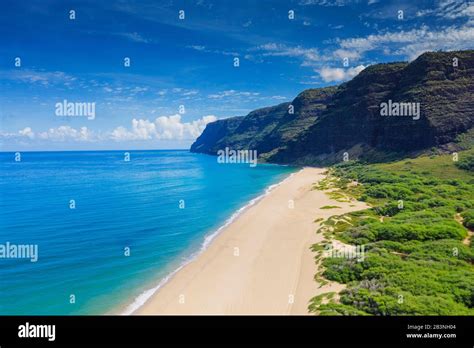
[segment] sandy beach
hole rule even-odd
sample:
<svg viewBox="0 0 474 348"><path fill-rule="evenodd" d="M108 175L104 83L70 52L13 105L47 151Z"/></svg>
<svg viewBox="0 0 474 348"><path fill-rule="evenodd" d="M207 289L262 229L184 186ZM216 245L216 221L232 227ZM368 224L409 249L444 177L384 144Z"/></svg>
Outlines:
<svg viewBox="0 0 474 348"><path fill-rule="evenodd" d="M322 287L313 279L317 270L310 245L322 240L323 236L316 233L319 223L314 223L316 219L366 208L363 202L342 203L329 198L323 191L312 190L313 184L324 178L324 168L305 168L288 178L257 203L246 210L214 239L209 247L194 260L180 270L141 307L134 314L303 314L308 314L307 307L312 297L324 292L341 290L342 286L338 284L328 284ZM319 209L330 205L341 207L332 209Z"/></svg>

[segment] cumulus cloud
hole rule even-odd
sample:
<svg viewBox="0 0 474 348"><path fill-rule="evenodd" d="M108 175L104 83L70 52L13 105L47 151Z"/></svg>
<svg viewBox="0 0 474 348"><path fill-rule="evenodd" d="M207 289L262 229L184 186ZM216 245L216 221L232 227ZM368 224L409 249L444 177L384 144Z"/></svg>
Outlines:
<svg viewBox="0 0 474 348"><path fill-rule="evenodd" d="M18 132L20 136L28 137L28 138L32 139L36 136L35 135L31 128L29 126Z"/></svg>
<svg viewBox="0 0 474 348"><path fill-rule="evenodd" d="M145 119L133 119L132 124L130 129L123 127L118 127L111 132L110 138L116 141L131 140L192 140L198 137L202 132L208 123L216 121L218 119L213 115L204 116L200 119L189 122L182 122L181 115L176 114L169 116L161 116L152 121Z"/></svg>
<svg viewBox="0 0 474 348"><path fill-rule="evenodd" d="M86 127L74 128L70 126L61 126L43 131L34 132L30 126L16 132L0 132L0 138L8 139L25 140L60 142L92 142L112 140L115 141L131 141L138 140L142 141L153 140L194 140L202 133L207 124L216 121L217 117L213 115L208 115L196 120L189 122L182 122L181 115L177 114L175 115L158 117L154 120L144 119L132 119L130 128L119 126L111 131L101 132L96 132L91 130Z"/></svg>
<svg viewBox="0 0 474 348"><path fill-rule="evenodd" d="M324 67L321 69L317 70L322 79L326 82L342 81L350 79L358 74L365 69L365 65L359 65L359 66L347 69L340 68L336 68Z"/></svg>

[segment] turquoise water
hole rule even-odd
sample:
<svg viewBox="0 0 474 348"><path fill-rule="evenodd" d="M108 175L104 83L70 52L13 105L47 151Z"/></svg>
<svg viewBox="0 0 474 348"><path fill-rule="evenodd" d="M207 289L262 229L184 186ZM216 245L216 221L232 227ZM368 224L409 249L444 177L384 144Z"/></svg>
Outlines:
<svg viewBox="0 0 474 348"><path fill-rule="evenodd" d="M125 308L139 295L154 287L167 275L201 249L206 237L213 233L241 207L265 192L267 187L280 181L293 172L295 168L270 165L258 165L255 169L243 164L218 164L215 157L180 151L133 151L129 162L124 161L124 151L95 151L91 152L36 152L22 153L21 161L16 163L14 153L0 153L0 243L38 245L38 261L34 262L24 258L0 258L0 314L93 314L112 313ZM71 209L71 200L75 200L75 209ZM184 208L180 209L180 200L184 200ZM125 255L126 248L130 248L130 256Z"/></svg>

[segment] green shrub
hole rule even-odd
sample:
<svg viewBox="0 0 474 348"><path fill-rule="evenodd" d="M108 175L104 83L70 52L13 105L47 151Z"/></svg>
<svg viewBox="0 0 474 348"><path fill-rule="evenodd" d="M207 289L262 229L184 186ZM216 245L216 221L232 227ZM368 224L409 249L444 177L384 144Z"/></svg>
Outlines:
<svg viewBox="0 0 474 348"><path fill-rule="evenodd" d="M465 246L462 241L467 235L467 228L474 229L474 176L468 172L473 170L474 155L459 154L460 161L456 163L446 156L436 156L431 159L419 158L408 161L378 165L364 165L354 162L333 167L333 174L341 178L360 181L356 197L371 204L371 209L347 214L347 222L331 223L335 237L347 243L365 246L366 253L362 262L352 259L324 258L322 262L324 268L323 277L348 285L340 294L340 304L331 300L324 304L313 301L310 307L311 311L324 315L474 315L474 243ZM462 216L462 224L455 220L457 213ZM439 169L439 163L443 163L443 169ZM344 215L336 217L340 222ZM350 186L345 193L350 194Z"/></svg>
<svg viewBox="0 0 474 348"><path fill-rule="evenodd" d="M464 212L460 215L463 217L463 225L470 229L474 229L474 210L469 210Z"/></svg>
<svg viewBox="0 0 474 348"><path fill-rule="evenodd" d="M465 157L461 157L457 163L456 161L456 166L461 169L469 171L474 172L474 154L470 154Z"/></svg>

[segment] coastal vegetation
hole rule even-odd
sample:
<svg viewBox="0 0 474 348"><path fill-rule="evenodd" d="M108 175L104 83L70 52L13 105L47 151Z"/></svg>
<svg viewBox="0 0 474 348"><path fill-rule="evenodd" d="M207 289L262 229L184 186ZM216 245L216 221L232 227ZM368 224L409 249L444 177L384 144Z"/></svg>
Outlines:
<svg viewBox="0 0 474 348"><path fill-rule="evenodd" d="M323 206L319 209L333 209L340 208L339 206L331 205L325 205L327 206Z"/></svg>
<svg viewBox="0 0 474 348"><path fill-rule="evenodd" d="M365 164L358 162L348 162L332 167L325 182L318 184L323 188L332 188L331 192L338 192L368 203L372 208L339 216L334 216L322 223L320 231L324 233L325 240L314 248L323 270L316 276L322 279L347 284L337 297L330 293L313 298L309 307L310 311L322 315L474 315L474 244L471 240L474 223L474 176L472 172L473 150L459 152L457 161L450 155L426 156L389 163L377 164ZM364 246L365 254L363 259L322 257L323 250L333 239L355 246Z"/></svg>

